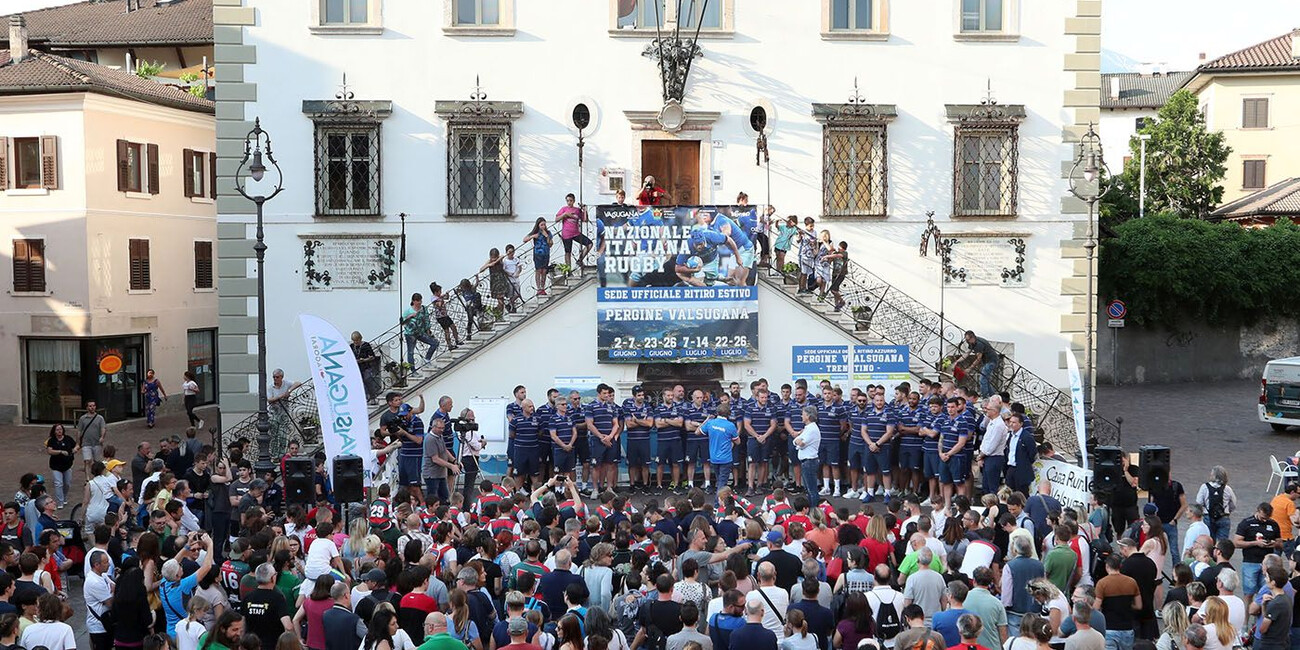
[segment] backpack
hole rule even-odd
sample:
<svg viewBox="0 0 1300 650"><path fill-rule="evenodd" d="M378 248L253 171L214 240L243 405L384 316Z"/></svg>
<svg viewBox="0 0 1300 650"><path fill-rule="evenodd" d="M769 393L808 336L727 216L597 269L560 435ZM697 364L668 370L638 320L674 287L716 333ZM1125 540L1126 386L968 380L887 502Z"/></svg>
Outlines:
<svg viewBox="0 0 1300 650"><path fill-rule="evenodd" d="M1112 554L1113 547L1100 536L1089 542L1090 553L1092 560L1092 565L1090 571L1094 581L1097 581L1106 575L1105 563L1107 558Z"/></svg>
<svg viewBox="0 0 1300 650"><path fill-rule="evenodd" d="M1216 488L1212 483L1206 483L1207 493L1207 514L1212 519L1218 519L1224 517L1226 514L1224 510L1224 499L1226 487L1222 485Z"/></svg>
<svg viewBox="0 0 1300 650"><path fill-rule="evenodd" d="M876 616L877 636L881 641L894 639L903 629L903 624L900 618L898 609L896 605L897 597L887 601L877 597L880 603Z"/></svg>
<svg viewBox="0 0 1300 650"><path fill-rule="evenodd" d="M666 650L666 636L661 629L656 626L653 622L653 617L649 615L657 600L648 600L643 605L646 609L646 620L651 622L644 627L645 639L645 646L651 650Z"/></svg>
<svg viewBox="0 0 1300 650"><path fill-rule="evenodd" d="M635 638L639 626L637 615L640 607L645 601L644 596L634 599L631 603L627 602L628 596L634 594L624 594L615 598L613 604L615 611L617 628L621 630L627 638Z"/></svg>

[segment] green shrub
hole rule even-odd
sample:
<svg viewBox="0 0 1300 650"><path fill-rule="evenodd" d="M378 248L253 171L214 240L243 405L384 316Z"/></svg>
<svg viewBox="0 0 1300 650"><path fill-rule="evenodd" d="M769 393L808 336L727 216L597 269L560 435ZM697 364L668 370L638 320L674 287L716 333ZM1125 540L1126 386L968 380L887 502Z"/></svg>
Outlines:
<svg viewBox="0 0 1300 650"><path fill-rule="evenodd" d="M1188 319L1213 325L1250 323L1267 316L1295 317L1300 314L1300 228L1285 219L1268 228L1243 228L1233 223L1214 223L1165 214L1127 221L1115 228L1115 237L1103 241L1099 262L1099 297L1103 302L1111 298L1123 299L1135 324L1173 326Z"/></svg>

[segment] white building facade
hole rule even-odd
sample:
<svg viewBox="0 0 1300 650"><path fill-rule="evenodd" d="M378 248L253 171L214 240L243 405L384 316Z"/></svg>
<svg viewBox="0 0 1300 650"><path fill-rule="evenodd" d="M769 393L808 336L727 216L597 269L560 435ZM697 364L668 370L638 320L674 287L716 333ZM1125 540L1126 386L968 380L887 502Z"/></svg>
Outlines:
<svg viewBox="0 0 1300 650"><path fill-rule="evenodd" d="M522 240L537 217L553 218L568 192L581 193L587 205L612 202L610 178L622 180L633 197L645 173L656 173L680 204L732 204L740 191L786 215L810 216L849 246L853 258L900 291L937 308L940 270L936 258L917 255L929 210L946 237L957 238L955 263L970 275L946 289L945 315L951 322L1014 345L1016 360L1058 386L1065 385L1064 351L1084 348L1087 206L1070 196L1068 179L1079 135L1099 119L1100 0L711 0L689 17L690 1L660 3L662 27L698 26L702 57L695 59L684 92L684 125L671 130L657 119L664 102L658 66L643 53L655 38L653 0L303 0L216 0L214 11L218 89L220 339L221 399L226 424L257 409L254 206L233 191L233 182L254 117L271 135L286 190L266 205L268 363L301 380L307 365L296 316L311 312L368 338L393 327L412 290L426 293L431 280L448 287L478 271L491 248ZM448 389L505 395L516 382L540 391L557 375L600 375L615 383L635 380L638 366L596 364L593 297L577 296L527 326L530 344L503 356L500 347L449 380ZM788 379L799 323L784 303L769 316L760 305L762 331L780 328L797 333L763 337L760 362L726 367L727 379ZM379 279L346 262L349 252L398 238L405 227L407 262L372 265ZM756 105L768 113L770 168L755 164L755 133L748 118ZM581 177L572 111L579 103L590 109ZM562 350L563 366L522 361L538 345ZM465 119L468 110L487 106L493 120ZM807 343L841 343L810 328ZM994 277L1009 264L1021 272Z"/></svg>

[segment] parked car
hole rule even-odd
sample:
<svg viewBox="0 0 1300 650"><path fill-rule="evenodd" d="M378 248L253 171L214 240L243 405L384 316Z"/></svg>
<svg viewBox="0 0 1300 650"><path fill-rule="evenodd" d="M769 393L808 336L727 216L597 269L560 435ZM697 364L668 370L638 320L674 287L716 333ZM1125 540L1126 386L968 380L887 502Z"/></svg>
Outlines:
<svg viewBox="0 0 1300 650"><path fill-rule="evenodd" d="M1261 381L1261 391L1259 399L1259 417L1262 422L1267 422L1276 431L1283 431L1289 426L1300 426L1300 357L1291 357L1271 361L1266 364Z"/></svg>

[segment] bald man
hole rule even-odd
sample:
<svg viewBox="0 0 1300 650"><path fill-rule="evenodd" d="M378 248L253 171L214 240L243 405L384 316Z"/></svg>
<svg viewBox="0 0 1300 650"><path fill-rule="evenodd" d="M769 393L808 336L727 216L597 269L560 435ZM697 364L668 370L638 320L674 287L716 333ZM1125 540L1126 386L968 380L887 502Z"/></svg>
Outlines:
<svg viewBox="0 0 1300 650"><path fill-rule="evenodd" d="M433 612L428 615L424 622L425 640L418 650L469 650L465 644L448 633L447 617L442 612Z"/></svg>

